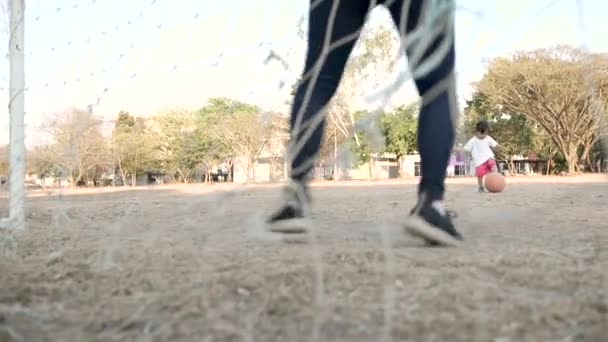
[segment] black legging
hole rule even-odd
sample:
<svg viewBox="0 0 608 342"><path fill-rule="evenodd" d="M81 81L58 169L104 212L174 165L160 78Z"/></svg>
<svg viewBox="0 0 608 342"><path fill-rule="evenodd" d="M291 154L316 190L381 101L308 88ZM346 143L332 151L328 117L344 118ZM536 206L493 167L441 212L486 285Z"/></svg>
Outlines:
<svg viewBox="0 0 608 342"><path fill-rule="evenodd" d="M373 2L369 0L310 0L316 6L310 10L308 25L308 47L304 72L300 83L297 88L291 114L291 141L289 147L292 171L291 178L296 181L304 182L309 173L318 154L325 124L325 115L314 120L316 114L323 110L335 93L341 79L348 58L363 26L368 13L372 10L375 4L384 4L388 8L397 27L401 26L402 12L406 13L406 33L411 33L417 26L418 20L425 8L425 0L389 0ZM436 51L449 31L452 39L448 51L430 73L414 78L417 89L422 98L421 112L419 116L418 135L418 147L421 157L421 168L422 176L418 192L425 192L427 200L442 199L447 166L454 140L454 130L453 117L457 112L455 84L453 72L455 56L453 34L453 21L448 25L445 20L434 27L440 32L421 58L421 62ZM327 32L331 28L331 43L336 42L347 36L352 36L328 52L324 51ZM411 61L416 58L414 46L406 46L406 52L412 72L414 68ZM318 75L315 81L316 63L321 63ZM323 52L327 55L323 61L319 60ZM335 12L333 26L330 19ZM309 128L315 124L316 128L311 132ZM403 6L410 6L403 10Z"/></svg>

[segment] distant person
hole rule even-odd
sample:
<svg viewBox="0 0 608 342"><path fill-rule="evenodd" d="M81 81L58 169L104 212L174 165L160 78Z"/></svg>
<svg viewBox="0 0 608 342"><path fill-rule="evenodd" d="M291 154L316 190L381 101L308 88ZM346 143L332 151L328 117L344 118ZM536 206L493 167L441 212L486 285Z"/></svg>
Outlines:
<svg viewBox="0 0 608 342"><path fill-rule="evenodd" d="M475 174L478 180L478 191L481 193L485 192L485 188L483 182L484 176L491 172L499 172L495 158L494 149L498 149L498 143L489 135L489 124L485 121L479 121L476 125L476 129L475 136L470 139L464 146L464 150L470 153L472 157L472 162L475 168Z"/></svg>
<svg viewBox="0 0 608 342"><path fill-rule="evenodd" d="M418 201L403 224L406 231L433 244L454 245L463 240L443 205L444 185L447 168L455 137L454 123L458 111L454 67L455 56L454 33L454 7L439 7L446 4L428 0L410 1L332 0L312 1L308 21L308 45L305 66L297 87L291 111L290 131L291 135L287 155L291 166L289 183L284 192L285 197L283 205L267 220L270 231L286 233L302 233L308 230L311 198L308 184L310 172L318 155L324 130L326 115L323 111L334 95L343 75L345 66L354 46L371 11L378 5L386 7L399 31L403 34L402 39L413 37L412 32L424 32L423 36L409 42L405 48L418 92L421 97L421 107L418 122L418 149L420 153L422 174L418 189ZM433 63L430 69L421 74L419 66L426 63ZM436 14L434 21L427 27L422 27L430 17L430 13Z"/></svg>
<svg viewBox="0 0 608 342"><path fill-rule="evenodd" d="M457 158L455 153L452 153L449 160L447 170L447 177L454 177L455 175L455 170L457 162Z"/></svg>

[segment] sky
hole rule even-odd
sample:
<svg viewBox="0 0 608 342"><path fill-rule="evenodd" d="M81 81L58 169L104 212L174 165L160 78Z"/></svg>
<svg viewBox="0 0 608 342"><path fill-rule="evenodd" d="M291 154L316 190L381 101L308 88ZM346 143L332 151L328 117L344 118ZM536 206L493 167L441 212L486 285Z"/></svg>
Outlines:
<svg viewBox="0 0 608 342"><path fill-rule="evenodd" d="M27 144L40 143L42 138L37 128L56 113L72 106L84 108L91 103L96 114L108 121L114 119L121 109L136 115L148 117L172 108L196 108L204 104L207 98L219 96L235 98L275 110L288 111L284 101L289 100L289 86L280 87L281 83L289 85L301 70L304 60L305 42L297 37L297 22L308 9L308 0L225 0L26 0L26 106ZM485 60L499 56L505 56L515 51L547 47L558 44L583 45L595 51L608 51L608 26L603 21L608 10L608 0L457 0L456 27L457 66L460 98L465 100L472 92L471 83L483 77ZM8 104L9 61L4 57L0 74L0 100ZM9 138L9 120L7 105L0 108L0 144L7 143ZM393 96L393 103L409 103L417 98L410 82ZM7 54L8 37L6 13L0 13L0 57ZM263 63L270 47L288 61L289 68L285 69L278 62ZM387 13L381 9L376 9L370 19L372 23L387 21Z"/></svg>

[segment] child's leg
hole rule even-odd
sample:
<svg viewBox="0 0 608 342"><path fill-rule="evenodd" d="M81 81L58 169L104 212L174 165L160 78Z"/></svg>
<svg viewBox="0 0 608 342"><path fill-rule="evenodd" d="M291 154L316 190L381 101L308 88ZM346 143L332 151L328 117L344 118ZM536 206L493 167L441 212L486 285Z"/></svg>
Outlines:
<svg viewBox="0 0 608 342"><path fill-rule="evenodd" d="M491 172L498 172L498 169L496 161L493 159L487 160L491 170Z"/></svg>
<svg viewBox="0 0 608 342"><path fill-rule="evenodd" d="M483 177L485 177L488 173L493 172L496 168L496 162L494 162L494 159L490 159L485 162L477 167L475 170L475 174L477 177L477 185L479 185L479 192L485 192L486 188L483 183Z"/></svg>
<svg viewBox="0 0 608 342"><path fill-rule="evenodd" d="M480 189L484 189L483 178L483 176L479 176L477 177L478 183L478 185Z"/></svg>

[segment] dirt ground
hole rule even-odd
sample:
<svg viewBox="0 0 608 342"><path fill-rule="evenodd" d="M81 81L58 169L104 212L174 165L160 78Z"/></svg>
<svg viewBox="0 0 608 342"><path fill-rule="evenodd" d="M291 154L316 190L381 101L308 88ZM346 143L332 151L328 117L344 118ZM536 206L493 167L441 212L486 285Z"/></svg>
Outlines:
<svg viewBox="0 0 608 342"><path fill-rule="evenodd" d="M456 220L467 241L461 248L430 248L402 233L399 224L414 204L415 182L353 182L314 186L316 232L308 237L288 240L263 232L262 217L279 199L279 186L168 186L150 188L30 192L27 205L28 229L21 233L0 232L0 341L457 341L608 341L608 184L604 178L588 176L552 178L509 178L507 189L501 194L477 194L473 179L449 180L447 204L460 215ZM1 198L0 213L6 215L7 198Z"/></svg>

